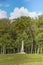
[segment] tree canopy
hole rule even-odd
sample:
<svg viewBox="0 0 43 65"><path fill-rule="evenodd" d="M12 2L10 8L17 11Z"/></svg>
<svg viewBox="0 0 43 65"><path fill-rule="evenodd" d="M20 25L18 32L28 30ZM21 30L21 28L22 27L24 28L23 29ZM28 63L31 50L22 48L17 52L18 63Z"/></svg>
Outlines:
<svg viewBox="0 0 43 65"><path fill-rule="evenodd" d="M23 39L24 43L24 51L27 53L41 53L42 55L43 51L43 15L39 16L37 17L39 18L34 19L30 17L23 16L13 20L13 22L12 22L8 19L0 19L0 54L4 54L7 53L5 54L10 53L15 53L20 52L22 41Z"/></svg>

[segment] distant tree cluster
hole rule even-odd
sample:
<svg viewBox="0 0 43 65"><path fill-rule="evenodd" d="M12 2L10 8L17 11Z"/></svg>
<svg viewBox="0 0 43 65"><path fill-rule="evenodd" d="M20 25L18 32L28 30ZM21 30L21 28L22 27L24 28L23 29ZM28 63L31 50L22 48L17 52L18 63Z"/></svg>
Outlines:
<svg viewBox="0 0 43 65"><path fill-rule="evenodd" d="M27 53L31 53L29 54L36 53L41 53L42 55L43 51L43 15L39 16L37 17L39 18L32 19L34 18L23 16L21 17L13 20L13 22L12 22L8 19L0 19L0 54L5 54L16 53L20 52L21 48L22 41L24 41L24 51Z"/></svg>

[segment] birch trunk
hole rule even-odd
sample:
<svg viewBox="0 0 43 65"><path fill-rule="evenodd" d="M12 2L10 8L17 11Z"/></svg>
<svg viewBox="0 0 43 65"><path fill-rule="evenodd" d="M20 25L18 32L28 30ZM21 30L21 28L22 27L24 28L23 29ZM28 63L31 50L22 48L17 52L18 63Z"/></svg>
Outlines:
<svg viewBox="0 0 43 65"><path fill-rule="evenodd" d="M6 52L5 45L3 45L3 54L7 53Z"/></svg>
<svg viewBox="0 0 43 65"><path fill-rule="evenodd" d="M18 49L18 54L19 52L19 47Z"/></svg>
<svg viewBox="0 0 43 65"><path fill-rule="evenodd" d="M41 55L42 53L42 45L41 47Z"/></svg>
<svg viewBox="0 0 43 65"><path fill-rule="evenodd" d="M13 49L13 50L15 54L15 49Z"/></svg>
<svg viewBox="0 0 43 65"><path fill-rule="evenodd" d="M32 42L31 49L31 55L33 51L33 44Z"/></svg>
<svg viewBox="0 0 43 65"><path fill-rule="evenodd" d="M37 54L38 53L39 55L40 47L41 46L38 46Z"/></svg>
<svg viewBox="0 0 43 65"><path fill-rule="evenodd" d="M2 46L1 48L1 55L2 53Z"/></svg>
<svg viewBox="0 0 43 65"><path fill-rule="evenodd" d="M36 53L36 44L35 46L35 55Z"/></svg>

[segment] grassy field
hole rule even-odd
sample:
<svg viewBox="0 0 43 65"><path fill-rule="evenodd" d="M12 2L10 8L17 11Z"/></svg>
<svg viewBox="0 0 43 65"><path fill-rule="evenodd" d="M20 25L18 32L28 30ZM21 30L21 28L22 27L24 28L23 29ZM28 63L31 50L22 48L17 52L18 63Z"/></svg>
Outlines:
<svg viewBox="0 0 43 65"><path fill-rule="evenodd" d="M5 55L0 55L0 65L43 65L43 55L33 54L9 54Z"/></svg>

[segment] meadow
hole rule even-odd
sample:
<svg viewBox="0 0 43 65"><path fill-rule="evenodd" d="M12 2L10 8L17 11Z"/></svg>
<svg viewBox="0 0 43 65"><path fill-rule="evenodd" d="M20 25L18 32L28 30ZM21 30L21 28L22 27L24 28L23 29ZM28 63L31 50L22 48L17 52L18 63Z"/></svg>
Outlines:
<svg viewBox="0 0 43 65"><path fill-rule="evenodd" d="M1 54L0 57L0 65L43 65L43 55L39 54Z"/></svg>

